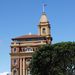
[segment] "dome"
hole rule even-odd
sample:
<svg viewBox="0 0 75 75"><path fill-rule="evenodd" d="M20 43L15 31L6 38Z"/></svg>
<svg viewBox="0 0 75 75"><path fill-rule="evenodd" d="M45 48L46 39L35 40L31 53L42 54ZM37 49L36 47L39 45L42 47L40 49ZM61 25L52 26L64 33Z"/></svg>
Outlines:
<svg viewBox="0 0 75 75"><path fill-rule="evenodd" d="M45 13L43 13L40 19L40 22L48 22L48 21L47 17Z"/></svg>

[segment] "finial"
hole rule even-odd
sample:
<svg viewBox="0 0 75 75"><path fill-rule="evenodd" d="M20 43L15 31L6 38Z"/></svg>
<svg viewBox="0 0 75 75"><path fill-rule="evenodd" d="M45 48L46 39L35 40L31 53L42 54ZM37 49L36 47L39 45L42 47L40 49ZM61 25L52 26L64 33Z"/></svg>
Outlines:
<svg viewBox="0 0 75 75"><path fill-rule="evenodd" d="M43 12L45 12L45 6L47 6L47 4L43 3Z"/></svg>

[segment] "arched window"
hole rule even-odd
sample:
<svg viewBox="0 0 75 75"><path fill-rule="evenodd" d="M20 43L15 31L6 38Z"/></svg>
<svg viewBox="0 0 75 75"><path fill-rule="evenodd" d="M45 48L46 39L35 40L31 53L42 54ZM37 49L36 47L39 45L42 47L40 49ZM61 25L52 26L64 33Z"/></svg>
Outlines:
<svg viewBox="0 0 75 75"><path fill-rule="evenodd" d="M46 29L44 27L42 31L44 33L46 33Z"/></svg>
<svg viewBox="0 0 75 75"><path fill-rule="evenodd" d="M26 65L29 65L31 60L30 58L28 59L26 59Z"/></svg>
<svg viewBox="0 0 75 75"><path fill-rule="evenodd" d="M15 69L13 72L14 74L12 75L17 75L17 71Z"/></svg>
<svg viewBox="0 0 75 75"><path fill-rule="evenodd" d="M25 52L33 52L33 49L29 47L30 48L25 48Z"/></svg>
<svg viewBox="0 0 75 75"><path fill-rule="evenodd" d="M14 65L18 64L17 63L17 59L14 59Z"/></svg>
<svg viewBox="0 0 75 75"><path fill-rule="evenodd" d="M14 52L16 52L16 48L14 48Z"/></svg>

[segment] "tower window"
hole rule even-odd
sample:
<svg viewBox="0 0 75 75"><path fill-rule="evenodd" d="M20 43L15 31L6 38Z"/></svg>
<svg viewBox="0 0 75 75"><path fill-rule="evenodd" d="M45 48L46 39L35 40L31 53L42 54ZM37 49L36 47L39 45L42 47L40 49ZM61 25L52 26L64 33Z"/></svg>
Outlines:
<svg viewBox="0 0 75 75"><path fill-rule="evenodd" d="M44 33L46 33L46 29L44 27L42 31Z"/></svg>

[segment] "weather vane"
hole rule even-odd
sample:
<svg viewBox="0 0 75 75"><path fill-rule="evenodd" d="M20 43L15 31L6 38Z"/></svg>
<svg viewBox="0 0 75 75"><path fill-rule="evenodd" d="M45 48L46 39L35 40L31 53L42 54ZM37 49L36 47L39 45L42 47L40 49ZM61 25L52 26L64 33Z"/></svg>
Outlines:
<svg viewBox="0 0 75 75"><path fill-rule="evenodd" d="M48 5L44 3L43 3L43 12L45 12L45 7Z"/></svg>

